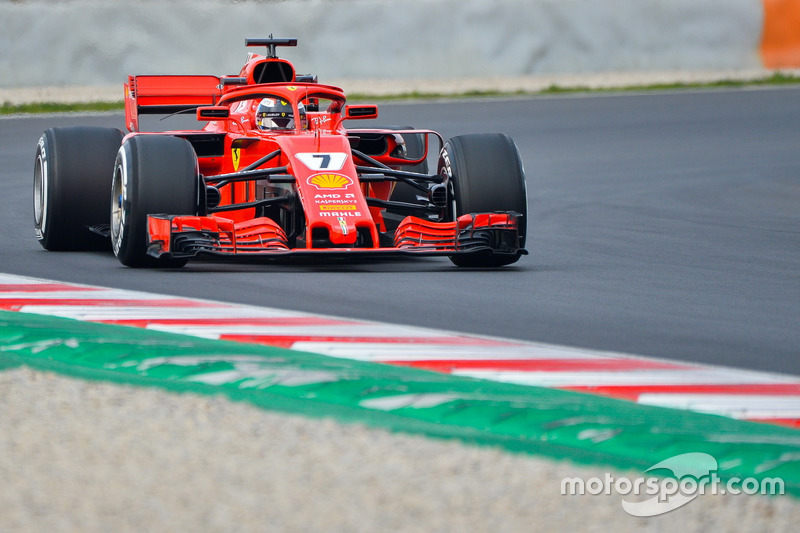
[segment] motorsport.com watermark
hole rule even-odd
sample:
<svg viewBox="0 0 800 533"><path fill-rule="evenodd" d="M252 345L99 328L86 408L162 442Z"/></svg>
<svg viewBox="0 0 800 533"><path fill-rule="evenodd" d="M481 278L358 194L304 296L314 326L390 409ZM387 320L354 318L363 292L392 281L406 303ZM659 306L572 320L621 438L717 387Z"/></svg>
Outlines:
<svg viewBox="0 0 800 533"><path fill-rule="evenodd" d="M660 515L678 508L693 500L699 495L710 494L781 495L785 493L784 479L778 478L745 478L733 477L723 481L717 476L718 463L714 457L705 453L694 452L674 456L648 468L646 472L665 470L672 472L673 477L640 477L632 479L625 477L614 478L609 472L603 478L593 477L586 480L578 477L561 479L561 495L611 495L612 491L622 496L622 507L629 514L639 517L646 517ZM643 496L653 497L639 501L629 501L626 496Z"/></svg>

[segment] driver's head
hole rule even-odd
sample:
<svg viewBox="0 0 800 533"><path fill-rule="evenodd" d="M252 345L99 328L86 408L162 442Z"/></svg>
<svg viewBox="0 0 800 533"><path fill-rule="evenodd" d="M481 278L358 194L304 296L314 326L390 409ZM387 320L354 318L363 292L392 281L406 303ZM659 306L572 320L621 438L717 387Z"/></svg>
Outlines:
<svg viewBox="0 0 800 533"><path fill-rule="evenodd" d="M268 98L263 98L259 104L256 114L256 123L259 129L264 130L291 130L295 128L294 120L294 116L291 104L287 100Z"/></svg>

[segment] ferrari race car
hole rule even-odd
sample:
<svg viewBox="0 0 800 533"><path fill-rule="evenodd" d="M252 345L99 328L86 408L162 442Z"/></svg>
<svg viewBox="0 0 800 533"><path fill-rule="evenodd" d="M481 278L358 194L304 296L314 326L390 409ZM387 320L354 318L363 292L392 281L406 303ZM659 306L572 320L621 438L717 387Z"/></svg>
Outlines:
<svg viewBox="0 0 800 533"><path fill-rule="evenodd" d="M435 131L406 128L349 129L349 121L378 118L377 105L349 105L341 88L318 83L315 76L297 74L293 65L275 54L278 46L296 46L297 39L270 39L246 39L246 46L267 47L266 55L251 53L238 75L131 75L125 85L125 117L128 134L112 128L80 127L47 129L38 141L34 172L34 213L36 237L46 250L82 250L108 248L108 240L120 263L132 267L180 267L194 257L257 258L349 256L448 256L455 265L466 267L498 267L516 262L525 252L526 188L523 166L515 142L504 134L463 135L446 141ZM142 130L139 122L148 115L172 116L190 113L194 128L163 131Z"/></svg>

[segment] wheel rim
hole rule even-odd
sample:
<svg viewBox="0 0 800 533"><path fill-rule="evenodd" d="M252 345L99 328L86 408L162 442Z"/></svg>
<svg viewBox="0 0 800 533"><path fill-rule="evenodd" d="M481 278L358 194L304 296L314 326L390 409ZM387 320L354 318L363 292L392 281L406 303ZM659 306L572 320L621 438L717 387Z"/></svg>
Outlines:
<svg viewBox="0 0 800 533"><path fill-rule="evenodd" d="M119 252L123 229L123 220L124 216L123 207L123 197L124 193L123 180L124 171L122 164L118 164L115 168L112 182L111 203L110 231L113 249L115 254Z"/></svg>
<svg viewBox="0 0 800 533"><path fill-rule="evenodd" d="M47 171L47 164L46 159L41 150L36 159L34 171L34 188L33 192L34 198L34 214L35 226L39 238L42 238L46 222L47 182L45 178Z"/></svg>

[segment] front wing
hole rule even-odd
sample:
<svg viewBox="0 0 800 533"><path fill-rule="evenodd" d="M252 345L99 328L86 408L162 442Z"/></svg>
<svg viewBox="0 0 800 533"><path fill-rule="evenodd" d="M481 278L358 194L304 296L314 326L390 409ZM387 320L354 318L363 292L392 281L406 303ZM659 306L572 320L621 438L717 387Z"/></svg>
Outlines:
<svg viewBox="0 0 800 533"><path fill-rule="evenodd" d="M194 216L148 215L148 254L157 257L165 255L176 258L194 257L203 255L236 258L318 257L328 255L355 256L384 256L415 255L448 256L466 254L496 254L505 255L528 254L519 244L519 222L521 217L517 212L501 213L479 213L463 215L454 222L432 222L411 216L404 218L394 233L392 247L313 248L305 247L292 248L283 229L270 218L262 217L239 223L217 216Z"/></svg>

